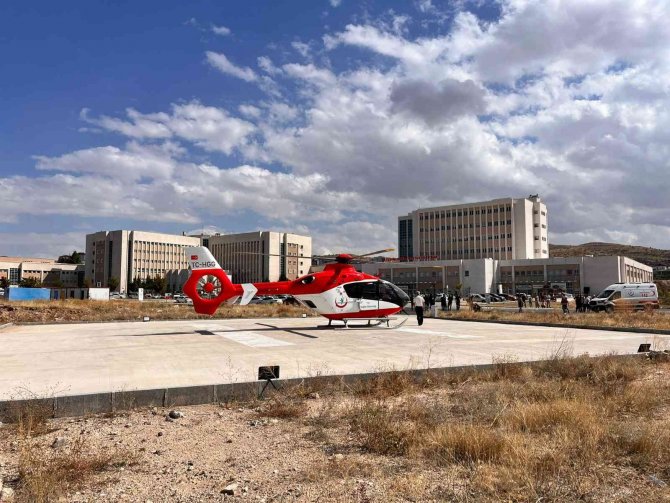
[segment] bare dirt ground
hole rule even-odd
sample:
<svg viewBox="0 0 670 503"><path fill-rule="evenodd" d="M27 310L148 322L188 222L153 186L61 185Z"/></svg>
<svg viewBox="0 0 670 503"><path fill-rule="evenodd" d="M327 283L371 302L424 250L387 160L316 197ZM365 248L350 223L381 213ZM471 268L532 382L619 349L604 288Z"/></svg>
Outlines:
<svg viewBox="0 0 670 503"><path fill-rule="evenodd" d="M36 322L46 323L63 322L99 322L106 321L141 320L145 315L155 320L208 319L212 317L199 315L195 312L192 305L178 304L171 301L156 301L150 300L142 302L127 299L110 301L69 300L51 301L23 301L18 302L0 301L0 324ZM285 305L264 305L230 306L223 303L213 317L222 319L234 318L283 317L314 316L311 310L299 306Z"/></svg>
<svg viewBox="0 0 670 503"><path fill-rule="evenodd" d="M0 466L6 486L15 491L15 501L191 502L240 500L274 502L303 501L385 501L653 502L670 501L670 365L660 353L655 359L608 357L556 357L547 362L521 366L508 358L487 371L462 371L431 375L415 382L405 374L388 374L349 387L315 382L279 392L267 400L180 408L183 417L167 420L170 409L144 409L109 417L50 419L37 407L16 411L17 422L0 427Z"/></svg>

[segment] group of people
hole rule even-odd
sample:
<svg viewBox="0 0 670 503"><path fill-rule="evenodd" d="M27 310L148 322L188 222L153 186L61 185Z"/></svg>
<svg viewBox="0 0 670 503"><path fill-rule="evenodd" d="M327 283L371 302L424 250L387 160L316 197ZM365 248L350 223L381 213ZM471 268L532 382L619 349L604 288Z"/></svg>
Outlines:
<svg viewBox="0 0 670 503"><path fill-rule="evenodd" d="M523 293L519 293L516 295L517 299L517 304L519 308L519 312L521 312L523 308L529 307L542 308L550 308L552 299L551 296L545 295L541 293L534 295L527 294Z"/></svg>
<svg viewBox="0 0 670 503"><path fill-rule="evenodd" d="M576 308L576 312L587 312L590 308L591 296L587 295L583 295L579 292L575 297Z"/></svg>
<svg viewBox="0 0 670 503"><path fill-rule="evenodd" d="M410 301L417 317L418 326L423 324L425 308L430 310L436 303L438 297L441 309L448 311L452 309L455 302L455 310L460 310L461 304L461 298L458 292L454 293L443 293L439 297L429 293L424 297L419 290ZM555 296L541 292L534 295L523 293L517 293L516 298L519 312L522 312L524 308L528 307L543 308L551 308L551 304L553 300L559 301L564 314L569 313L569 300L565 293ZM578 293L575 297L576 307L574 312L585 312L589 310L590 296ZM475 303L474 307L475 311L478 306Z"/></svg>
<svg viewBox="0 0 670 503"><path fill-rule="evenodd" d="M517 304L520 313L525 307L550 308L552 300L556 300L560 302L563 313L569 313L569 299L565 293L560 294L560 296L553 297L549 295L541 292L533 296L523 293L517 293ZM586 312L589 308L591 297L587 295L583 295L579 293L575 297L575 301L576 305L575 312Z"/></svg>
<svg viewBox="0 0 670 503"><path fill-rule="evenodd" d="M419 290L412 299L411 303L417 317L418 325L423 325L424 311L425 308L429 309L435 305L437 297L433 294L428 294L424 297ZM451 293L447 294L441 294L440 303L441 310L451 310L455 301L455 309L460 311L461 299L460 295L457 291L455 294Z"/></svg>

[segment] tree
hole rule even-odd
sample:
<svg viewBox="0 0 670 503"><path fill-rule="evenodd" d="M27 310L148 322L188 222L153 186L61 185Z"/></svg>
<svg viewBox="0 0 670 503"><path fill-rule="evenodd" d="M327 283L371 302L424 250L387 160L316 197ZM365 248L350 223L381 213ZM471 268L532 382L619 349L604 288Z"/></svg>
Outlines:
<svg viewBox="0 0 670 503"><path fill-rule="evenodd" d="M164 294L167 288L167 281L165 277L158 274L152 278L150 288L156 293Z"/></svg>
<svg viewBox="0 0 670 503"><path fill-rule="evenodd" d="M58 257L57 262L57 263L76 264L81 264L81 255L75 250L69 255L62 255Z"/></svg>
<svg viewBox="0 0 670 503"><path fill-rule="evenodd" d="M80 264L82 263L81 256L76 250L72 252L71 258L72 264Z"/></svg>
<svg viewBox="0 0 670 503"><path fill-rule="evenodd" d="M41 283L38 279L28 277L30 278L25 278L21 280L18 284L20 287L33 288L40 287Z"/></svg>
<svg viewBox="0 0 670 503"><path fill-rule="evenodd" d="M108 286L111 292L112 291L116 291L119 286L119 279L115 277L110 277L108 280Z"/></svg>

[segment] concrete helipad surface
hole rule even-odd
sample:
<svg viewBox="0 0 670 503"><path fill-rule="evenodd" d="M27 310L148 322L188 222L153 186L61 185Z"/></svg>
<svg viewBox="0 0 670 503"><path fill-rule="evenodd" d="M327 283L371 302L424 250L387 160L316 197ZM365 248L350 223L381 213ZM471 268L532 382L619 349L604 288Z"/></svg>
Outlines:
<svg viewBox="0 0 670 503"><path fill-rule="evenodd" d="M262 319L191 321L15 326L0 331L0 400L16 399L31 394L57 396L254 381L260 365L281 365L281 378L302 377L329 374L351 374L394 369L422 368L491 363L495 356L511 355L523 361L547 358L558 350L568 349L575 354L632 353L644 342L657 343L668 336L609 331L522 326L427 319L421 328L413 317L400 329L328 329L316 327L325 320L308 318L304 319Z"/></svg>

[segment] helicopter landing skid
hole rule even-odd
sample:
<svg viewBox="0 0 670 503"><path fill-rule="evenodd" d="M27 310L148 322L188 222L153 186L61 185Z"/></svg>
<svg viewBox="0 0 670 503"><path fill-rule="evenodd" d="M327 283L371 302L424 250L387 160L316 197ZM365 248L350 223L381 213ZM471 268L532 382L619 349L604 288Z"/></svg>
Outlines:
<svg viewBox="0 0 670 503"><path fill-rule="evenodd" d="M345 325L342 327L338 327L332 326L332 320L329 320L329 325L321 325L320 328L330 328L337 329L341 328L348 329L378 328L389 329L393 329L398 328L405 324L408 319L407 315L398 322L392 325L390 323L399 319L396 317L381 317L359 318L344 318L337 321L342 321ZM358 324L354 325L348 324L353 321L367 321L367 324L363 325ZM383 325L385 322L386 326Z"/></svg>

